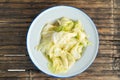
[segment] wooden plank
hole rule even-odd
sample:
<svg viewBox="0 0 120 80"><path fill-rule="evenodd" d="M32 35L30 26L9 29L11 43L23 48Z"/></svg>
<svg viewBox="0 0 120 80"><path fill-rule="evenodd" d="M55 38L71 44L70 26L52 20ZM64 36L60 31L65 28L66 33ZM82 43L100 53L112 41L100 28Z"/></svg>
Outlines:
<svg viewBox="0 0 120 80"><path fill-rule="evenodd" d="M109 24L103 23L105 24L96 23L94 24L99 28L103 28L101 27L108 28L114 28L113 23L107 23Z"/></svg>
<svg viewBox="0 0 120 80"><path fill-rule="evenodd" d="M40 8L41 6L45 6L54 5L55 3L59 5L61 4L66 5L64 4L68 5L67 4L74 6L87 8L85 7L89 8L87 7L94 8L109 8L111 4L111 0L101 1L102 0L94 1L94 2L86 0L79 1L75 0L77 1L71 1L66 0L62 1L59 1L55 2L49 1L51 2L45 2L45 1L37 3L32 2L31 4L25 4L21 3L23 4L19 3L14 4L16 3L12 3L12 6L11 4L10 6L11 3L7 3L3 5L0 5L0 8L2 6L4 8L29 8L31 7L36 8L34 7ZM39 5L40 4L42 5ZM85 5L87 6L84 6ZM14 7L15 6L17 7Z"/></svg>
<svg viewBox="0 0 120 80"><path fill-rule="evenodd" d="M29 77L29 72L0 72L0 80L1 80L2 76L4 79L4 77L8 78L6 77L10 78L9 77L17 78L22 77L27 77L25 78Z"/></svg>
<svg viewBox="0 0 120 80"><path fill-rule="evenodd" d="M99 77L95 76L88 76L86 77L80 77L68 78L63 79L66 80L81 80L79 79L86 80L103 80L103 79L107 80L111 79L112 80L119 80L119 77L117 76L97 76ZM44 80L44 78L38 77L37 78L33 78L33 80ZM64 80L60 78L57 78L59 79L54 78L51 80ZM48 80L50 80L50 78L45 78Z"/></svg>
<svg viewBox="0 0 120 80"><path fill-rule="evenodd" d="M0 50L9 49L19 49L17 48L25 49L27 47L23 46L15 46L11 45L9 46L5 45L7 46L0 46Z"/></svg>
<svg viewBox="0 0 120 80"><path fill-rule="evenodd" d="M0 37L1 44L0 45L10 45L11 44L11 45L17 44L17 45L25 45L26 43L25 41L26 41L26 33L27 33L27 29L26 30L25 29L15 29L14 27L13 30L8 28L8 29L3 29L3 33L5 32L8 32L4 34L0 34L1 37ZM18 31L16 32L16 31ZM11 33L9 34L9 33ZM2 30L1 31L2 31ZM4 30L5 30L5 31ZM21 31L20 31L21 30ZM8 35L7 35L8 34ZM10 35L11 34L11 35Z"/></svg>
<svg viewBox="0 0 120 80"><path fill-rule="evenodd" d="M93 19L94 22L100 24L106 24L113 23L113 20L109 19L108 21L107 19L103 20Z"/></svg>
<svg viewBox="0 0 120 80"><path fill-rule="evenodd" d="M29 58L30 57L22 56L3 56L5 57L0 57L0 66L1 64L0 69L2 70L15 69L26 69L26 70L30 69L34 69L35 68L33 64Z"/></svg>
<svg viewBox="0 0 120 80"><path fill-rule="evenodd" d="M120 17L119 15L120 15L120 14L117 14L113 16L115 17L114 18L115 24L117 20L119 23Z"/></svg>
<svg viewBox="0 0 120 80"><path fill-rule="evenodd" d="M10 23L14 22L15 23L20 22L27 23L31 22L31 19L30 18L24 19L11 19L13 18L9 19L4 19L6 18L2 19L1 18L0 23Z"/></svg>
<svg viewBox="0 0 120 80"><path fill-rule="evenodd" d="M0 23L14 23L12 22L17 23L30 23L32 20L29 18L25 19L2 19L1 18ZM97 19L93 19L93 20L95 23L99 23L108 24L113 23L113 20L109 19L110 20L106 19L103 19L105 20L99 19L98 21L98 17Z"/></svg>
<svg viewBox="0 0 120 80"><path fill-rule="evenodd" d="M30 24L31 23L13 23L9 24L2 22L4 23L0 23L1 27L0 25L0 28L29 28Z"/></svg>
<svg viewBox="0 0 120 80"><path fill-rule="evenodd" d="M40 2L43 2L45 0L38 0L32 1L34 0L16 0L18 1L14 0L1 0L0 2L21 2L25 3L30 2L38 2L36 3ZM91 0L91 2L95 3L106 2L110 2L110 0L105 0L107 1L101 0ZM88 0L81 0L81 2L86 2L84 1L89 2L89 0ZM57 0L53 0L55 1L51 0L53 1L49 0L52 2L60 2ZM69 1L67 2L72 1L74 1L72 0L63 0L65 1ZM73 0L76 1L77 3L78 0ZM60 1L64 2L62 0Z"/></svg>
<svg viewBox="0 0 120 80"><path fill-rule="evenodd" d="M110 71L111 70L112 72L113 67L112 69L113 64L112 63L108 64L110 63L96 63L94 60L94 63L88 68L88 72L89 70L96 73L99 72L101 72L105 70L109 70ZM104 65L104 66L103 67L103 65ZM102 74L101 73L101 75L102 75Z"/></svg>
<svg viewBox="0 0 120 80"><path fill-rule="evenodd" d="M111 47L113 48L111 50L108 46L109 49L101 49L99 48L98 56L103 57L120 57L120 53L119 55L120 50L120 46L115 45ZM107 47L107 46L106 45L106 47Z"/></svg>
<svg viewBox="0 0 120 80"><path fill-rule="evenodd" d="M22 62L18 61L20 62L16 61L17 62L13 61L12 63L12 60L10 64L10 62L6 64L7 63L3 63L1 64L0 62L1 67L0 65L0 69L2 69L4 71L9 71L13 72L10 70L14 70L15 68L15 72L17 68L18 69L20 69L20 71L23 70L21 71L26 71L32 69L36 69L34 65L32 63L28 63L27 61L27 64L25 60L25 62L23 61L24 62L20 61ZM19 70L17 70L18 72ZM15 62L15 63L14 64L14 62Z"/></svg>
<svg viewBox="0 0 120 80"><path fill-rule="evenodd" d="M118 8L114 8L113 12L113 16L118 15L120 14L120 9Z"/></svg>
<svg viewBox="0 0 120 80"><path fill-rule="evenodd" d="M115 39L118 43L117 45L116 43L116 48L119 49L120 47L119 48L120 36L120 27L119 29L120 25L120 15L119 17L120 13L120 9L119 4L120 6L119 0L115 0L114 7L115 7L114 12L114 21L115 25L114 26L116 27L115 32L114 41ZM114 52L118 52L118 54L113 55L115 56L119 56L119 50Z"/></svg>
<svg viewBox="0 0 120 80"><path fill-rule="evenodd" d="M27 32L28 31L12 31L11 29L7 32L8 31L0 32L0 37L1 35L0 39L2 43L3 41L2 45L4 42L4 41L8 40L13 41L13 37L14 39L17 38L19 39L15 39L19 41L20 40L21 40L25 41L27 34L26 36ZM20 29L15 29L18 30ZM26 28L26 30L27 30L27 29ZM4 33L5 32L7 33ZM5 36L7 37L4 37ZM2 37L3 37L3 38L2 39ZM14 40L14 41L15 41L16 40Z"/></svg>
<svg viewBox="0 0 120 80"><path fill-rule="evenodd" d="M90 8L86 8L82 7L84 8L79 8L83 11L89 13L94 14L98 13L100 15L100 12L102 16L103 15L109 14L106 16L110 16L112 13L111 14L112 10L109 6L109 8L96 8L98 9L94 8L92 8L88 7ZM12 11L10 11L11 7L10 9L8 8L0 8L1 11L3 11L7 12L8 11L9 12L13 12L17 14L17 12L18 10L18 13L22 13L23 11L31 11L31 8L22 8L24 9L18 8L13 8ZM41 11L43 9L41 5L41 8L36 8L38 7L34 8L33 7L33 11L37 12ZM99 16L95 16L98 17L99 17ZM19 2L19 4L20 4L20 3ZM39 11L37 11L37 10L38 10ZM3 12L0 12L1 13ZM25 12L25 13L26 13L27 12ZM28 14L29 14L29 13L28 12ZM30 14L31 14L31 13L30 12ZM16 16L16 15L15 14L15 16ZM19 14L19 16L20 16L20 15ZM21 17L22 17L22 16L21 15Z"/></svg>
<svg viewBox="0 0 120 80"><path fill-rule="evenodd" d="M1 11L0 11L0 16L5 16L6 18L9 17L11 15L11 16L20 16L21 15L21 18L22 16L29 16L30 17L30 16L34 16L39 14L41 10L40 9L33 9L32 11L31 9L24 9L24 8L23 9L14 9L11 11L11 9L8 8L7 9L0 9ZM0 17L3 18L3 17ZM6 17L6 16L8 16ZM33 13L34 12L34 13ZM4 13L4 14L3 13Z"/></svg>
<svg viewBox="0 0 120 80"><path fill-rule="evenodd" d="M17 3L19 4L11 3L6 3L4 4L0 3L0 7L5 8L30 8L32 6L29 4L23 4Z"/></svg>
<svg viewBox="0 0 120 80"><path fill-rule="evenodd" d="M83 11L87 13L92 13L97 15L94 16L98 17L102 17L100 16L103 15L105 15L111 17L112 13L111 14L112 10L113 9L107 8L96 8L98 9L92 8L82 8ZM96 14L97 12L99 15L99 16ZM101 14L101 15L100 15L100 14Z"/></svg>
<svg viewBox="0 0 120 80"><path fill-rule="evenodd" d="M23 3L28 2L41 2L45 0L33 0L35 1L31 0L0 0L0 2L13 2L11 3L16 2L25 2ZM55 0L55 1L56 1L57 0Z"/></svg>
<svg viewBox="0 0 120 80"><path fill-rule="evenodd" d="M8 45L8 43L5 44L2 44L0 47L1 49L0 49L0 52L1 53L0 56L5 56L6 55L7 56L7 55L14 55L15 56L16 55L17 56L17 55L21 55L22 56L22 55L28 55L25 45L19 45L19 43L18 43L15 45L15 44ZM21 44L21 43L20 43ZM8 46L7 46L8 45Z"/></svg>
<svg viewBox="0 0 120 80"><path fill-rule="evenodd" d="M107 44L109 45L106 44L102 45L102 43L99 47L100 50L113 50L114 48L115 47L111 44L112 45Z"/></svg>
<svg viewBox="0 0 120 80"><path fill-rule="evenodd" d="M113 8L114 6L113 13L113 17L115 30L114 34L115 34L114 38L115 42L114 41L115 45L114 49L113 62L113 69L115 72L113 73L116 73L116 76L117 74L120 79L120 73L119 75L120 69L120 53L119 55L120 49L120 44L119 46L120 38L120 34L119 36L120 32L120 28L119 30L120 24L120 15L119 17L120 13L120 0L114 0Z"/></svg>
<svg viewBox="0 0 120 80"><path fill-rule="evenodd" d="M107 13L107 12L98 11L97 9L93 9L97 11L93 12L92 13L90 9L89 11L84 10L84 12L86 12L91 18L99 20L102 19L108 19L106 18L111 19L112 19L112 13L109 13L113 11L111 9L110 12ZM106 8L106 10L107 10L107 9Z"/></svg>
<svg viewBox="0 0 120 80"><path fill-rule="evenodd" d="M85 7L96 8L106 8L110 7L111 3L111 1L109 0L104 1L106 2L99 0L101 1L93 1L95 2L86 0L80 1L76 1L78 0L72 1L70 2L69 0L69 2L65 0L63 1L59 1L59 4L67 4L79 7L82 7L87 8ZM107 2L107 6L106 4ZM74 5L74 3L75 3L75 4ZM84 5L85 5L86 6L84 6Z"/></svg>
<svg viewBox="0 0 120 80"><path fill-rule="evenodd" d="M111 54L115 51L111 50L99 50L100 53L107 54L108 53L109 54L110 53Z"/></svg>
<svg viewBox="0 0 120 80"><path fill-rule="evenodd" d="M1 42L0 46L9 45L21 45L19 46L23 45L26 46L25 43L27 42L23 41L25 42L22 41L26 39L19 39L13 40L13 38L11 39L9 39L5 40L7 39L1 40L2 44ZM9 41L11 42L4 42L6 41L10 40ZM16 38L18 38L17 36ZM17 40L18 40L18 41L17 42Z"/></svg>
<svg viewBox="0 0 120 80"><path fill-rule="evenodd" d="M109 57L96 57L96 60L95 58L94 63L100 63L101 64L102 63L105 65L104 63L109 64L109 63L113 63L113 59ZM99 65L99 64L98 64L98 65Z"/></svg>
<svg viewBox="0 0 120 80"><path fill-rule="evenodd" d="M64 79L67 80L81 80L79 79L86 80L100 80L104 79L109 80L110 78L114 80L115 78L115 80L119 80L119 76L118 76L114 74L110 71L102 72L99 71L99 72L94 73L90 71L89 73L86 71L80 74L75 77L67 78ZM43 76L40 75L36 73L34 75L36 76L32 76L33 78L33 80L37 80L41 79L42 80L42 79L49 79L52 77L46 76L45 75ZM57 78L52 78L52 80L61 80L63 79ZM46 77L44 78L44 77L44 76ZM99 75L100 74L102 75ZM86 76L87 76L87 77L86 78Z"/></svg>
<svg viewBox="0 0 120 80"><path fill-rule="evenodd" d="M0 56L11 55L15 55L13 56L17 55L15 56L20 55L22 56L23 55L28 55L26 49L27 48L23 45L19 46L21 45L7 45L3 46L4 45L0 46L0 54L1 52Z"/></svg>
<svg viewBox="0 0 120 80"><path fill-rule="evenodd" d="M98 30L99 34L104 34L105 35L107 34L110 35L108 34L113 35L114 33L114 28L99 28Z"/></svg>
<svg viewBox="0 0 120 80"><path fill-rule="evenodd" d="M18 33L23 32L27 32L29 30L26 28L2 28L1 30L0 28L0 33L6 33L7 31L7 33L11 32L15 33L16 32L20 32ZM4 35L6 34L2 34L0 35ZM25 33L24 35L26 35Z"/></svg>
<svg viewBox="0 0 120 80"><path fill-rule="evenodd" d="M99 40L113 40L115 38L113 36L107 35L99 35Z"/></svg>
<svg viewBox="0 0 120 80"><path fill-rule="evenodd" d="M114 50L114 52L113 57L117 58L118 57L119 59L120 55L120 49L116 50Z"/></svg>
<svg viewBox="0 0 120 80"><path fill-rule="evenodd" d="M113 70L120 71L120 55L119 57L115 57L113 60Z"/></svg>
<svg viewBox="0 0 120 80"><path fill-rule="evenodd" d="M30 16L37 15L40 13L39 10L34 9L32 10L28 9L24 9L20 10L21 9L14 9L16 10L13 9L12 11L9 9L6 10L4 9L0 11L0 15L2 19L2 17L4 18L7 17L5 16L10 17L12 18L11 19L16 17L21 18L23 17L25 20L25 16L26 18L31 17L30 18L32 17ZM91 17L94 19L95 18L97 18L97 20L102 19L103 19L103 18L108 20L109 17L111 19L112 16L111 15L113 14L109 13L104 13L105 11L104 12L100 11L102 12L98 11L96 13L96 11L93 13L92 14L90 10L88 11L86 11L90 16ZM95 10L97 10L96 8ZM4 15L5 17L3 17ZM110 10L109 9L109 11L110 11ZM33 12L34 12L34 13L33 14ZM8 13L9 13L9 14L8 15ZM20 15L21 15L21 16L20 17ZM11 16L12 16L13 17L11 17ZM28 17L26 17L26 16L27 16ZM2 20L2 22L3 22L3 21ZM5 22L5 21L4 20L4 22Z"/></svg>
<svg viewBox="0 0 120 80"><path fill-rule="evenodd" d="M3 56L5 57L0 57L0 61L18 61L16 60L24 61L28 61L29 59L29 57L27 56Z"/></svg>
<svg viewBox="0 0 120 80"><path fill-rule="evenodd" d="M30 80L30 78L28 77L25 78L21 77L2 77L4 78L0 78L0 80Z"/></svg>
<svg viewBox="0 0 120 80"><path fill-rule="evenodd" d="M28 54L26 50L18 49L14 50L16 49L7 49L5 50L0 50L0 56L1 56L14 55L14 56L17 55L15 56L21 55L21 56L25 55L29 55Z"/></svg>
<svg viewBox="0 0 120 80"><path fill-rule="evenodd" d="M119 52L120 48L120 45L118 44L114 46L114 50L118 50Z"/></svg>
<svg viewBox="0 0 120 80"><path fill-rule="evenodd" d="M114 8L120 8L120 0L114 0Z"/></svg>
<svg viewBox="0 0 120 80"><path fill-rule="evenodd" d="M116 36L115 38L114 36L114 40L119 40L120 42L120 36Z"/></svg>
<svg viewBox="0 0 120 80"><path fill-rule="evenodd" d="M113 44L119 43L113 40L100 40L99 43L101 46L104 45L108 45L113 46Z"/></svg>

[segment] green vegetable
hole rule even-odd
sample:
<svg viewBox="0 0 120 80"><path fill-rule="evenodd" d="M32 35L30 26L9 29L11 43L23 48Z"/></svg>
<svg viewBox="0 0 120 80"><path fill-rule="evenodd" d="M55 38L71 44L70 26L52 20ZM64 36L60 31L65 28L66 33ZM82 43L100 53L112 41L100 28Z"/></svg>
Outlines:
<svg viewBox="0 0 120 80"><path fill-rule="evenodd" d="M59 19L55 22L56 23L50 24L45 25L41 33L41 38L40 42L37 47L37 50L40 50L47 58L49 62L48 66L49 68L52 72L57 74L58 73L64 73L68 71L75 62L81 58L84 50L90 43L86 34L81 23L79 22L81 21L74 21L70 19L63 17Z"/></svg>

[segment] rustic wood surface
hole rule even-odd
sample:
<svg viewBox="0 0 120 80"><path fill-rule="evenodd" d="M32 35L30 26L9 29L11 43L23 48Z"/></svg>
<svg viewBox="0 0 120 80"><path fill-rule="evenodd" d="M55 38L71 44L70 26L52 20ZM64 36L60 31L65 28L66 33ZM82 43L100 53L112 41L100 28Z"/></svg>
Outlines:
<svg viewBox="0 0 120 80"><path fill-rule="evenodd" d="M81 9L91 17L96 25L99 33L100 41L99 51L97 56L93 64L84 72L83 73L71 78L67 78L64 80L120 80L120 0L0 0L0 80L63 80L59 78L54 78L47 75L36 69L29 58L26 48L26 35L29 27L33 19L41 12L45 9L52 6L59 5L67 5L74 6Z"/></svg>

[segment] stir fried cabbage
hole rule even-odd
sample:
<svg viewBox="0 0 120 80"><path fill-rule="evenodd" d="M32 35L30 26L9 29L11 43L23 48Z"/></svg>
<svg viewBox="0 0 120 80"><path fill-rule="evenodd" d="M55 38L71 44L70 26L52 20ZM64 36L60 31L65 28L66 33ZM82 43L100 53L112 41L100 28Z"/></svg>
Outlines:
<svg viewBox="0 0 120 80"><path fill-rule="evenodd" d="M59 19L54 23L52 24L46 24L43 29L41 33L41 38L40 42L37 46L37 50L41 51L46 57L47 58L49 63L48 66L50 70L54 73L63 73L67 72L74 63L81 58L82 55L85 48L88 46L89 42L88 38L86 34L80 21L76 21L63 17Z"/></svg>

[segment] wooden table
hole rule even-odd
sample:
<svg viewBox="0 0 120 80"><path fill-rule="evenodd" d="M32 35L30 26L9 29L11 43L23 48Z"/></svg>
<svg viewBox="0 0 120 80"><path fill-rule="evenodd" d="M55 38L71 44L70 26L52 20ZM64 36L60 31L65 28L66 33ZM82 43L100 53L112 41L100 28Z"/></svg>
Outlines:
<svg viewBox="0 0 120 80"><path fill-rule="evenodd" d="M81 9L91 17L95 23L99 33L100 42L99 51L97 57L92 65L84 72L83 73L71 78L67 78L64 80L120 80L120 0L0 0L0 80L63 80L59 78L54 78L47 75L43 73L36 68L35 68L30 59L28 55L28 53L26 49L26 35L29 27L34 18L43 10L49 7L57 5L65 5L74 6Z"/></svg>

